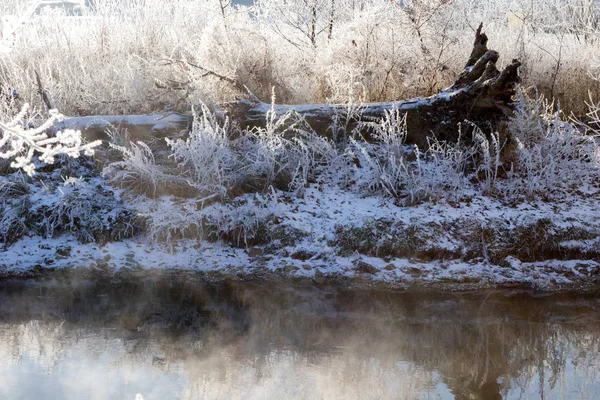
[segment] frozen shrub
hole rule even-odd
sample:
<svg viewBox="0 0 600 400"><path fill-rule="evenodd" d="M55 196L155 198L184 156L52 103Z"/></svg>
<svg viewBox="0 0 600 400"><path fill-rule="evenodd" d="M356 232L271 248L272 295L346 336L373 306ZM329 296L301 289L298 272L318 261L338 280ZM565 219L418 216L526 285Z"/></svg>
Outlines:
<svg viewBox="0 0 600 400"><path fill-rule="evenodd" d="M161 185L169 178L155 162L154 155L151 149L142 140L136 143L130 142L123 147L109 142L110 147L118 151L122 154L123 160L112 163L103 170L103 175L110 183L119 187L124 188L137 195L155 196Z"/></svg>
<svg viewBox="0 0 600 400"><path fill-rule="evenodd" d="M350 146L348 150L348 155L355 159L356 169L355 167L356 184L359 189L363 188L370 191L381 190L390 196L398 198L403 197L402 191L406 188L406 182L411 171L410 163L408 159L409 150L404 145L406 134L406 126L405 119L398 110L386 111L385 117L381 121L368 124L373 132L373 136L379 143L368 143L362 138L358 139L350 138Z"/></svg>
<svg viewBox="0 0 600 400"><path fill-rule="evenodd" d="M210 194L214 193L224 195L229 187L236 183L238 179L238 163L236 155L231 145L228 119L220 123L216 115L212 113L206 105L202 105L200 112L194 112L194 123L188 138L175 140L167 139L167 143L171 147L174 159L178 161L179 167L197 189L204 193Z"/></svg>
<svg viewBox="0 0 600 400"><path fill-rule="evenodd" d="M246 246L265 243L268 238L268 226L280 212L277 206L277 199L275 195L268 195L262 196L258 194L254 194L253 196L235 200L232 204L215 204L211 208L206 210L207 226L219 237L237 246Z"/></svg>
<svg viewBox="0 0 600 400"><path fill-rule="evenodd" d="M69 178L59 185L53 173L39 172L43 181L32 181L21 177L16 173L8 177L0 177L0 243L9 246L23 236L36 236L55 237L62 234L72 234L82 242L104 242L131 237L141 230L140 221L132 210L128 209L121 204L117 194L102 185L102 181L97 178Z"/></svg>
<svg viewBox="0 0 600 400"><path fill-rule="evenodd" d="M281 116L277 116L273 105L267 112L265 128L259 127L243 132L243 136L239 142L240 156L242 161L244 180L250 182L258 178L263 182L261 190L265 189L270 185L274 185L281 189L295 191L300 194L313 178L319 166L327 165L336 154L332 144L325 138L314 131L304 120L301 116L293 112L289 112Z"/></svg>
<svg viewBox="0 0 600 400"><path fill-rule="evenodd" d="M484 194L492 194L495 189L501 162L500 158L501 154L501 146L499 132L491 132L488 136L477 126L471 123L467 124L471 126L472 132L472 147L466 152L470 152L474 163L474 171L480 183L480 188Z"/></svg>
<svg viewBox="0 0 600 400"><path fill-rule="evenodd" d="M167 140L178 167L172 172L185 178L199 192L195 198L183 201L166 196L149 203L141 203L140 207L150 206L150 210L142 212L150 236L158 242L169 242L177 238L187 238L224 239L236 245L247 245L262 241L265 236L265 227L276 212L276 201L273 185L285 191L291 190L301 195L304 189L337 153L330 142L313 131L300 116L291 113L278 117L273 106L266 114L266 126L243 131L233 130L226 120L222 121L203 105L201 114L196 114L193 128L186 139ZM128 164L133 161L135 154L125 152L128 157L124 162ZM239 188L258 194L243 195ZM141 157L143 165L147 164L149 157ZM151 153L146 147L141 156ZM165 180L169 180L172 175L165 175ZM122 161L113 166L123 166Z"/></svg>
<svg viewBox="0 0 600 400"><path fill-rule="evenodd" d="M29 232L29 228L27 218L27 214L31 205L26 197L12 201L0 201L0 210L1 214L0 221L0 243L3 243L6 248L18 240Z"/></svg>
<svg viewBox="0 0 600 400"><path fill-rule="evenodd" d="M544 139L543 134L548 121L548 116L554 114L552 104L536 91L535 96L529 96L526 92L524 88L518 88L514 111L509 118L508 132L524 146L530 147Z"/></svg>
<svg viewBox="0 0 600 400"><path fill-rule="evenodd" d="M29 231L29 223L27 214L31 206L31 202L29 198L30 193L29 188L25 182L4 177L0 177L0 242L7 246L15 242Z"/></svg>
<svg viewBox="0 0 600 400"><path fill-rule="evenodd" d="M313 178L319 166L326 165L335 152L331 143L325 138L319 135L296 113L288 113L278 117L273 107L267 111L265 127L257 127L242 131L230 127L227 119L221 120L203 104L201 113L196 113L192 131L186 139L166 140L172 151L172 157L177 161L179 173L187 178L190 184L206 195L212 194L227 195L228 191L236 192L238 185L249 191L266 191L272 184L281 189L301 192Z"/></svg>
<svg viewBox="0 0 600 400"><path fill-rule="evenodd" d="M401 116L398 110L390 110L380 122L369 124L376 143L368 143L363 140L351 139L348 155L354 159L356 185L359 190L378 191L395 198L402 199L410 205L426 200L438 200L444 198L458 198L466 187L465 169L469 158L469 153L464 151L459 145L431 140L427 151L423 153L415 146L409 147L404 145L406 134L406 123L405 116Z"/></svg>
<svg viewBox="0 0 600 400"><path fill-rule="evenodd" d="M141 216L147 219L146 225L148 233L153 240L164 243L171 243L176 239L188 238L193 239L215 240L222 239L237 246L245 246L263 242L267 235L267 227L280 212L277 206L277 199L274 194L266 195L253 194L241 197L225 203L205 203L208 199L196 199L184 201L179 201L171 197L162 198L152 203L149 211L142 212Z"/></svg>
<svg viewBox="0 0 600 400"><path fill-rule="evenodd" d="M509 120L508 128L515 147L515 160L509 173L509 178L502 189L507 197L544 198L562 197L581 190L586 191L597 186L600 175L600 149L597 142L598 132L592 129L587 132L576 124L562 119L560 110L552 112L551 107L542 97L532 100L521 94L519 97L515 114Z"/></svg>
<svg viewBox="0 0 600 400"><path fill-rule="evenodd" d="M465 190L471 188L465 175L471 155L471 151L458 144L429 139L429 149L422 154L416 148L416 169L409 183L411 202L419 199L440 200L438 199L457 200L462 198Z"/></svg>
<svg viewBox="0 0 600 400"><path fill-rule="evenodd" d="M108 241L119 240L135 235L140 229L139 221L132 211L119 204L113 192L101 186L100 182L89 181L73 178L67 178L61 188L58 186L50 204L33 204L31 212L39 217L38 224L45 236L53 237L61 233L68 232L74 235L82 242L97 242L104 243Z"/></svg>
<svg viewBox="0 0 600 400"><path fill-rule="evenodd" d="M288 113L282 116L278 117L272 108L266 113L266 123L265 128L257 127L249 130L245 132L244 137L239 141L244 167L244 175L251 180L258 178L262 181L262 185L261 190L279 179L285 182L283 186L290 183L291 179L289 175L290 171L290 167L289 152L290 142L288 138L292 133L291 129L293 113Z"/></svg>
<svg viewBox="0 0 600 400"><path fill-rule="evenodd" d="M139 213L141 218L145 220L146 232L151 239L157 242L170 243L177 239L188 238L200 238L204 237L204 218L203 203L194 201L176 201L173 197L169 196L157 199L144 207L145 209Z"/></svg>
<svg viewBox="0 0 600 400"><path fill-rule="evenodd" d="M4 200L16 198L24 196L29 194L30 192L29 188L27 184L24 180L16 180L16 176L12 179L5 177L0 177L0 199Z"/></svg>

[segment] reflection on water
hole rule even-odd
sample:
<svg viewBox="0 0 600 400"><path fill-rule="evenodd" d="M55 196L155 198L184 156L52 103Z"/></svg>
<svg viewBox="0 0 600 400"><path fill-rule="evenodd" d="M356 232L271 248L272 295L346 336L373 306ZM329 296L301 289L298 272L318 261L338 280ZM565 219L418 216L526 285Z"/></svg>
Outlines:
<svg viewBox="0 0 600 400"><path fill-rule="evenodd" d="M177 275L112 277L55 275L35 280L1 282L0 290L0 399L135 399L138 393L145 399L393 399L405 399L600 398L600 297L576 295L537 296L525 293L488 292L467 294L399 292L271 282L206 283L192 276Z"/></svg>

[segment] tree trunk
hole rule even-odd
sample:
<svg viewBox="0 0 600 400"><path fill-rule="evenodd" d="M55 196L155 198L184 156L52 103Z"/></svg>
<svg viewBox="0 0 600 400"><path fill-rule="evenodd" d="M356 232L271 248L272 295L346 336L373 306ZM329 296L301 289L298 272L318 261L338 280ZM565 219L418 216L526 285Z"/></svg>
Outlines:
<svg viewBox="0 0 600 400"><path fill-rule="evenodd" d="M452 86L431 97L379 103L367 103L360 108L360 112L355 119L349 122L348 133L362 122L377 120L385 115L385 111L396 109L407 116L407 143L424 147L428 145L427 136L434 136L441 140L456 140L458 136L458 125L466 120L474 122L485 121L494 122L505 117L511 109L515 86L520 80L518 73L520 62L514 59L501 73L495 66L499 56L498 52L487 48L487 38L480 25L476 33L473 50L464 70ZM330 137L332 133L331 127L337 116L347 115L348 106L343 104L270 105L261 101L250 93L250 99L243 99L229 104L226 110L232 119L244 127L265 126L267 112L272 106L277 116L293 111L303 118L317 133ZM361 132L367 136L369 132Z"/></svg>

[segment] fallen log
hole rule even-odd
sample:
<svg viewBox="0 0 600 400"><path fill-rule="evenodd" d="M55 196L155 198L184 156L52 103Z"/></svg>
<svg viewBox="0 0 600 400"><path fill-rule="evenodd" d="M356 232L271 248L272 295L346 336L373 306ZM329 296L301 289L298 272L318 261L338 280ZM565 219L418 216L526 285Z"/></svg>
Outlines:
<svg viewBox="0 0 600 400"><path fill-rule="evenodd" d="M406 113L407 125L407 143L427 146L427 137L432 135L441 140L456 140L458 136L458 124L468 120L476 123L481 121L494 122L505 117L512 108L512 99L515 93L515 86L521 80L517 72L521 62L514 60L500 72L495 65L499 57L498 52L487 48L488 38L480 25L476 32L473 49L466 66L453 85L443 90L435 96L390 102L370 103L363 105L357 118L351 122L347 133L361 123L380 119L385 115L385 111L397 109L402 113ZM225 109L227 114L243 128L265 125L267 111L272 107L279 117L291 111L298 113L317 133L331 137L331 127L336 117L347 112L348 104L338 104L273 105L263 102L250 93L249 98L230 103Z"/></svg>
<svg viewBox="0 0 600 400"><path fill-rule="evenodd" d="M191 116L177 113L161 114L136 115L100 115L80 117L66 117L62 120L56 122L53 128L54 131L59 131L67 129L80 130L87 141L102 140L108 140L109 136L107 132L109 128L127 129L130 134L137 140L149 141L157 137L162 138L177 134L183 130L189 129L191 122ZM37 120L32 122L32 126L40 126L44 121Z"/></svg>

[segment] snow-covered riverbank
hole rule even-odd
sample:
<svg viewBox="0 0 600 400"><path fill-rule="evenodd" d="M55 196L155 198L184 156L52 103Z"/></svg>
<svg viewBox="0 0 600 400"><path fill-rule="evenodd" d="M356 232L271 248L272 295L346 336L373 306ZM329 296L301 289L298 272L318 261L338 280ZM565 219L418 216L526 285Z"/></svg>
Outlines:
<svg viewBox="0 0 600 400"><path fill-rule="evenodd" d="M509 207L484 197L475 197L468 203L428 203L412 207L401 207L382 197L362 197L337 189L312 186L301 200L281 191L269 201L268 222L263 228L263 239L256 243L241 243L237 246L222 240L177 239L164 244L151 240L146 233L103 244L91 243L81 244L73 235L65 234L54 238L24 237L0 253L1 275L26 275L56 268L98 268L106 270L133 269L175 269L208 273L213 276L245 278L278 275L290 278L343 279L365 283L382 283L398 287L423 286L440 286L451 290L476 287L519 286L552 290L585 288L600 282L599 246L600 228L600 201L596 198L572 198L559 203L523 203L516 207ZM143 213L154 207L154 213L177 214L188 208L180 199L165 198L138 204L136 212ZM202 210L208 212L218 204Z"/></svg>
<svg viewBox="0 0 600 400"><path fill-rule="evenodd" d="M592 127L585 128L551 112L543 99L530 99L522 94L504 133L486 133L472 124L471 138L454 143L432 140L428 149L405 145L407 129L404 117L395 111L368 126L378 140L368 142L357 132L348 132L337 141L326 139L293 113L278 115L270 109L263 128L241 129L202 105L188 130L180 118L158 130L153 124L157 117L123 117L127 127L113 127L107 136L109 143L97 148L94 158L59 158L49 166L32 157L36 173L32 177L10 167L10 159L0 166L0 267L4 275L26 274L55 268L84 267L117 270L124 268L193 270L227 278L279 276L308 279L338 279L403 287L422 285L457 289L477 287L524 286L554 290L588 288L600 282L600 133Z"/></svg>

